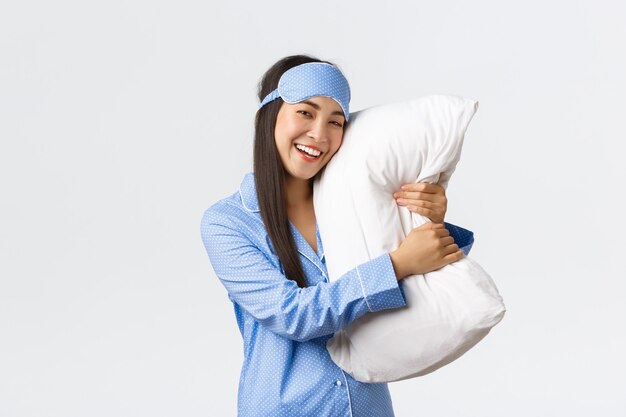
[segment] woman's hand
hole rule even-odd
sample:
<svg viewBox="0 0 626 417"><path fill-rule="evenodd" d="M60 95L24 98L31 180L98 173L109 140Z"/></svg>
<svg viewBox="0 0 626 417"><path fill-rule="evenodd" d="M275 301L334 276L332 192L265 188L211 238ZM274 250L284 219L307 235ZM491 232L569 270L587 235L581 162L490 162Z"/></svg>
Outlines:
<svg viewBox="0 0 626 417"><path fill-rule="evenodd" d="M437 224L428 222L412 230L405 238L397 249L389 254L398 281L408 276L416 274L424 274L440 268L446 265L459 260L464 257L463 251L454 243L454 239L449 235L449 231L445 228L443 224Z"/></svg>
<svg viewBox="0 0 626 417"><path fill-rule="evenodd" d="M438 184L421 182L403 185L400 191L394 193L393 195L398 205L407 207L410 211L418 213L428 218L434 223L443 223L447 209L447 200L444 188Z"/></svg>

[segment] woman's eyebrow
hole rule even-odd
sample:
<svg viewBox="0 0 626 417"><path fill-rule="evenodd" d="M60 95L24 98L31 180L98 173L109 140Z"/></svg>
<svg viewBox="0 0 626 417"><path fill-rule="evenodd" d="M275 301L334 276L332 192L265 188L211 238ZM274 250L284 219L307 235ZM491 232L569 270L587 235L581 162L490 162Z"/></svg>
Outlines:
<svg viewBox="0 0 626 417"><path fill-rule="evenodd" d="M308 100L305 100L301 103L307 104L313 107L314 109L319 110L320 110L321 107L317 104ZM335 111L331 113L334 115L344 116L343 112L341 111Z"/></svg>

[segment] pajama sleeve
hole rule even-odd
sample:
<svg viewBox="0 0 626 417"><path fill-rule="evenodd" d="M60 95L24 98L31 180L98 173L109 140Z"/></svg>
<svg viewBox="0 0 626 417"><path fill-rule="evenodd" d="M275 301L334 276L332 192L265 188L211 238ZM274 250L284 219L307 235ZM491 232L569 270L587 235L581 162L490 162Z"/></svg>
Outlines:
<svg viewBox="0 0 626 417"><path fill-rule="evenodd" d="M456 225L450 223L444 222L444 225L449 232L451 237L453 237L455 242L464 253L467 257L472 247L474 242L474 235L472 231L468 230Z"/></svg>
<svg viewBox="0 0 626 417"><path fill-rule="evenodd" d="M334 333L366 313L405 306L406 302L398 282L388 253L357 266L333 282L322 282L306 288L299 288L295 281L289 279L271 262L266 253L262 250L245 234L235 218L210 209L204 213L201 225L201 237L215 273L227 291L231 299L250 314L261 324L277 334L298 341L304 341Z"/></svg>

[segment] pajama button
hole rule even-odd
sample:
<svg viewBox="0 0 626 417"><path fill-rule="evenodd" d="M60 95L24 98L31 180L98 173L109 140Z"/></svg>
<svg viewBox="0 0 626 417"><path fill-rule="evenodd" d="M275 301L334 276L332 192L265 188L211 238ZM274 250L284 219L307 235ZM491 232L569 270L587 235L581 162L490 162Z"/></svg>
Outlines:
<svg viewBox="0 0 626 417"><path fill-rule="evenodd" d="M341 386L342 384L343 383L339 380L337 380L336 383L337 386Z"/></svg>

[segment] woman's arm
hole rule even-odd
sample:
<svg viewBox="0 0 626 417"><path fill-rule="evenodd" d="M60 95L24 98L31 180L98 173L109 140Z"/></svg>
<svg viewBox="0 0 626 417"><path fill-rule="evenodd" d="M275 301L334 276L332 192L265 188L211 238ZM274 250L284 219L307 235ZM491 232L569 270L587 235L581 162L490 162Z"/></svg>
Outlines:
<svg viewBox="0 0 626 417"><path fill-rule="evenodd" d="M271 263L267 256L242 233L232 218L210 209L204 213L201 228L202 238L213 269L233 300L260 323L279 335L298 341L304 341L333 333L367 313L404 306L406 302L396 278L389 254L385 254L354 268L333 282L321 282L308 288L299 288L295 281L289 279Z"/></svg>

